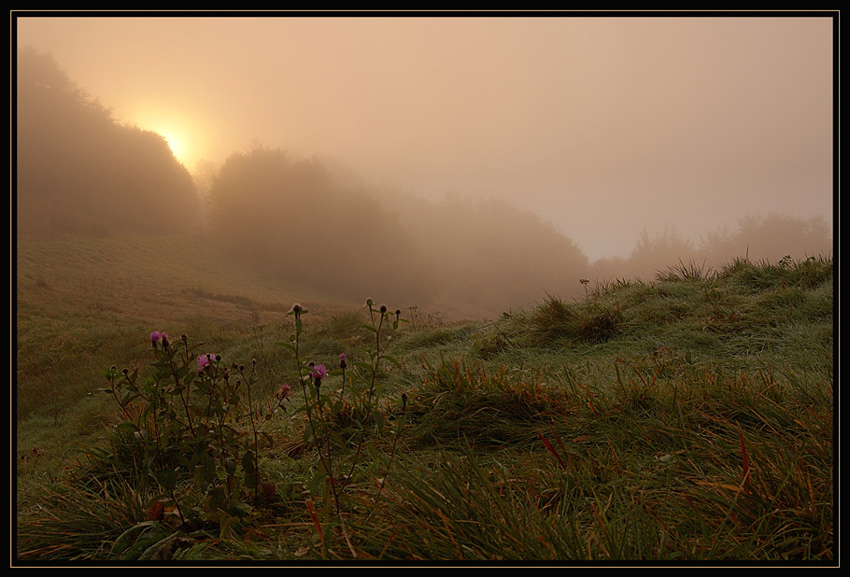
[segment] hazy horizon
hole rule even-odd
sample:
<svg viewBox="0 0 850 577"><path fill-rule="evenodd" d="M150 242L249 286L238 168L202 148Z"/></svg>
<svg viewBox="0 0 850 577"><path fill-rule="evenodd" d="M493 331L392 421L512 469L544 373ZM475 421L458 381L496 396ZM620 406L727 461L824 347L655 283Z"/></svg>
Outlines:
<svg viewBox="0 0 850 577"><path fill-rule="evenodd" d="M573 240L590 259L629 255L642 231L653 233L671 227L690 239L751 214L783 213L802 218L823 217L832 226L834 190L833 175L833 19L826 17L365 17L281 17L18 17L16 46L50 53L72 81L112 111L114 119L165 135L179 161L194 173L198 162L217 164L256 141L300 155L338 159L368 180L386 183L426 199L439 200L449 194L472 198L497 198L536 212Z"/></svg>

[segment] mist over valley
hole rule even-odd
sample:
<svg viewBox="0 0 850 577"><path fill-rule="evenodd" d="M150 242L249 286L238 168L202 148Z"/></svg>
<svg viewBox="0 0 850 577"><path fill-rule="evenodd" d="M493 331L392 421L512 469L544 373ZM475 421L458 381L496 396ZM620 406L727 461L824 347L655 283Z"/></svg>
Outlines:
<svg viewBox="0 0 850 577"><path fill-rule="evenodd" d="M117 117L114 109L64 71L61 56L27 46L18 48L16 64L15 238L110 237L129 235L202 235L210 249L282 281L299 282L355 302L371 296L463 316L479 317L532 306L551 294L569 298L583 296L589 282L604 284L616 279L651 278L678 264L710 269L735 258L772 261L832 254L832 228L827 212L785 213L786 201L752 203L739 196L727 206L704 210L703 199L724 199L726 182L694 172L681 182L682 199L664 200L659 190L678 170L674 163L658 172L658 195L649 190L638 208L635 202L647 185L639 180L577 198L571 189L580 190L586 177L570 145L561 154L565 165L574 166L577 183L563 183L563 195L545 199L527 191L539 177L552 180L547 168L530 162L518 150L508 151L477 170L481 180L472 179L481 152L469 147L450 154L454 164L473 168L437 193L424 193L417 179L424 172L402 159L390 177L378 175L357 153L350 159L316 149L283 134L269 143L254 137L248 144L233 143L220 161L200 160L190 167L176 157L177 140ZM480 192L500 174L507 178L489 194ZM247 114L248 102L235 102L231 115ZM789 194L810 197L803 181ZM379 135L363 132L364 147ZM609 198L621 186L620 202ZM549 154L558 149L540 141ZM531 133L521 145L535 144ZM687 188L704 191L687 197ZM755 194L770 199L770 189Z"/></svg>

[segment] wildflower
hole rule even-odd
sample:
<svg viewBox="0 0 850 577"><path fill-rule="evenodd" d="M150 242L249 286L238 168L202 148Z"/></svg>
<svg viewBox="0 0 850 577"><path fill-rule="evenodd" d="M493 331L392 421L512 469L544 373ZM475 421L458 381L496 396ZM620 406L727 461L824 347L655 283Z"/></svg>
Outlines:
<svg viewBox="0 0 850 577"><path fill-rule="evenodd" d="M299 318L303 310L303 308L300 304L296 303L292 306L291 312L296 316L294 317Z"/></svg>
<svg viewBox="0 0 850 577"><path fill-rule="evenodd" d="M199 368L202 370L208 366L209 366L212 356L209 354L204 354L199 356L197 360Z"/></svg>
<svg viewBox="0 0 850 577"><path fill-rule="evenodd" d="M283 400L288 397L291 390L290 386L286 384L283 384L275 395L278 400Z"/></svg>
<svg viewBox="0 0 850 577"><path fill-rule="evenodd" d="M311 375L314 379L314 383L317 388L321 386L321 381L328 373L327 369L322 365L317 365L311 368Z"/></svg>
<svg viewBox="0 0 850 577"><path fill-rule="evenodd" d="M153 346L156 347L158 343L162 343L163 348L167 348L169 344L168 339L168 335L164 332L156 331L150 332L150 339Z"/></svg>
<svg viewBox="0 0 850 577"><path fill-rule="evenodd" d="M340 368L344 370L347 366L346 361L346 355L343 353L339 355L340 361Z"/></svg>

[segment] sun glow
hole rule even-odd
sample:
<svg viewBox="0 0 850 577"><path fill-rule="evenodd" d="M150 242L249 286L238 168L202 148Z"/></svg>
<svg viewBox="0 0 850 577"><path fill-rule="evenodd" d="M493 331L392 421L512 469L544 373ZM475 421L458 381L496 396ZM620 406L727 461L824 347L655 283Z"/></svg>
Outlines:
<svg viewBox="0 0 850 577"><path fill-rule="evenodd" d="M205 153L198 144L203 141L198 138L199 130L203 129L194 119L181 112L175 112L163 105L158 107L156 112L130 110L127 115L135 125L144 130L148 130L157 134L164 138L176 160L189 170L193 169L195 164L202 158Z"/></svg>
<svg viewBox="0 0 850 577"><path fill-rule="evenodd" d="M166 129L155 129L152 130L161 135L166 141L174 156L179 162L188 167L188 160L191 155L186 145L186 140L183 136L178 134L174 131Z"/></svg>

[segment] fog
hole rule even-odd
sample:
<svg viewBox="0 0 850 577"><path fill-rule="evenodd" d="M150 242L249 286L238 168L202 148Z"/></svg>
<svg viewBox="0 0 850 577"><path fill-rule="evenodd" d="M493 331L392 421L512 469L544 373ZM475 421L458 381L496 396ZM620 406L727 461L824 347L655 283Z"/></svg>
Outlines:
<svg viewBox="0 0 850 577"><path fill-rule="evenodd" d="M178 160L193 174L259 142L305 159L316 156L340 162L365 179L438 203L445 198L497 199L538 214L575 243L589 260L629 256L644 235L673 229L692 242L723 225L734 228L742 217L775 213L833 221L834 45L832 17L743 17L368 17L355 17L78 17L20 16L14 21L17 46L49 52L73 81L111 110L115 119L164 135Z"/></svg>

